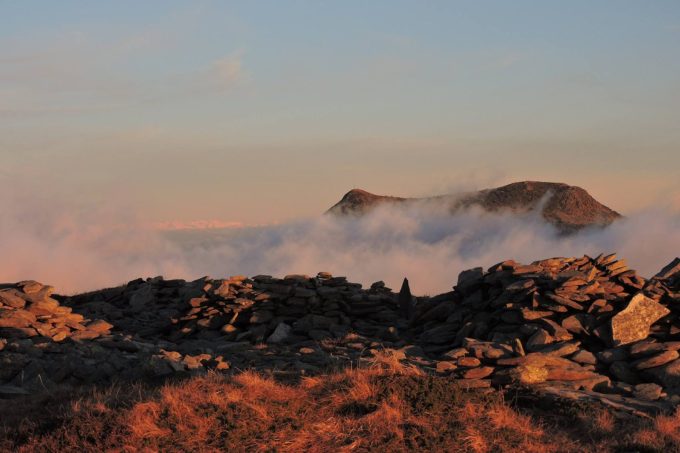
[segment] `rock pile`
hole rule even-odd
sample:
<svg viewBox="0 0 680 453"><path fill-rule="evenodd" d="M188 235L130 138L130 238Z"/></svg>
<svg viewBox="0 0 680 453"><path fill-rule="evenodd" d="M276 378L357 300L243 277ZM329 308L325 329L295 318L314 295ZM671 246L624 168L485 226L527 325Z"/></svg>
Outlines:
<svg viewBox="0 0 680 453"><path fill-rule="evenodd" d="M270 276L257 276L250 279L240 276L217 280L204 278L191 282L158 278L134 281L125 286L69 298L67 302L89 317L112 319L120 329L148 339L161 339L175 343L193 342L213 345L236 342L293 344L308 340L339 339L352 332L384 339L394 338L398 323L405 325L405 320L399 320L398 307L393 294L382 282L376 282L369 290L363 290L360 284L350 283L343 277L334 277L326 273L322 273L313 278L302 275L291 275L279 280Z"/></svg>
<svg viewBox="0 0 680 453"><path fill-rule="evenodd" d="M50 340L54 342L61 342L68 338L74 341L91 340L108 333L113 326L106 322L101 320L89 322L80 314L74 313L70 307L60 305L58 301L51 297L54 287L46 286L34 281L24 281L13 285L0 285L0 350L7 341L39 338L37 341L44 342Z"/></svg>
<svg viewBox="0 0 680 453"><path fill-rule="evenodd" d="M49 388L53 385L103 381L114 378L153 378L179 373L199 373L209 369L232 372L244 369L268 370L274 373L311 373L372 360L380 351L424 370L454 379L467 388L503 387L517 384L541 389L545 394L605 400L610 404L646 410L659 409L680 403L680 260L676 260L648 281L612 255L591 258L554 258L525 265L507 260L486 270L478 268L462 272L453 291L430 298L412 298L406 281L399 296L379 281L368 288L324 272L316 276L290 275L284 278L235 276L227 279L165 280L161 277L134 280L125 285L70 297L52 295L52 288L32 281L0 286L0 396Z"/></svg>
<svg viewBox="0 0 680 453"><path fill-rule="evenodd" d="M680 333L677 304L680 300L677 288L680 264L672 264L650 281L646 281L613 254L594 258L555 258L524 265L511 261L499 263L485 272L478 268L461 273L454 291L421 303L411 323L425 350L439 358L439 371L464 379L490 378L490 383L551 384L573 389L596 390L600 392L633 396L647 400L656 400L668 394L680 394L680 341L675 341ZM672 396L674 402L680 402L680 397Z"/></svg>

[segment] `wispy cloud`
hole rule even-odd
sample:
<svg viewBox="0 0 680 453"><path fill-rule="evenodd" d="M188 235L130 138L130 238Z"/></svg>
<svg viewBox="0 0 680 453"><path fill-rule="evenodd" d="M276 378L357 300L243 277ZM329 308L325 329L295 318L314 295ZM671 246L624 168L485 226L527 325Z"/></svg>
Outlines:
<svg viewBox="0 0 680 453"><path fill-rule="evenodd" d="M6 118L18 118L57 113L81 113L125 108L147 102L167 102L190 96L225 93L244 78L243 50L235 50L202 63L194 63L194 69L187 65L167 66L166 51L177 45L177 36L165 37L164 29L153 26L134 34L105 39L93 32L70 32L18 40L8 39L0 43L0 115Z"/></svg>
<svg viewBox="0 0 680 453"><path fill-rule="evenodd" d="M500 69L506 69L516 65L525 59L527 57L523 54L518 52L506 52L496 57L494 61L494 66Z"/></svg>
<svg viewBox="0 0 680 453"><path fill-rule="evenodd" d="M234 54L221 58L213 62L211 71L214 75L219 85L223 88L229 88L236 82L240 80L243 75L242 57L242 51Z"/></svg>

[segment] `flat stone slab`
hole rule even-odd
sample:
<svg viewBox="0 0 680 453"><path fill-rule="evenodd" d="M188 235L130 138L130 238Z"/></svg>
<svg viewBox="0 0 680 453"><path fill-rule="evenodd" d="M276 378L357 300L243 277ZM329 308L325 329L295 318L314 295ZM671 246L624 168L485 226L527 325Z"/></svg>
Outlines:
<svg viewBox="0 0 680 453"><path fill-rule="evenodd" d="M625 309L624 309L611 318L611 342L613 346L618 346L632 343L638 341L643 340L648 337L650 328L653 323L670 313L667 308L638 292L629 302Z"/></svg>
<svg viewBox="0 0 680 453"><path fill-rule="evenodd" d="M535 389L537 395L550 399L558 399L592 403L593 402L598 402L612 409L629 413L638 416L649 417L650 414L656 414L670 411L673 406L669 403L658 401L648 401L638 398L634 398L613 394L605 394L589 390L578 390L570 389L558 386L546 386Z"/></svg>
<svg viewBox="0 0 680 453"><path fill-rule="evenodd" d="M7 385L2 385L0 388L0 399L11 399L30 395L30 393L23 388Z"/></svg>

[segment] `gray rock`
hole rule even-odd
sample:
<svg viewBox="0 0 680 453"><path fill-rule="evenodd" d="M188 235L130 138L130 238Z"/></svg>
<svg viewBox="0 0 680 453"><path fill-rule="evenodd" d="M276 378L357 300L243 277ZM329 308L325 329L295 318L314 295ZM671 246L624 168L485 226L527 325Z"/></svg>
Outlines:
<svg viewBox="0 0 680 453"><path fill-rule="evenodd" d="M30 393L23 388L9 385L0 385L0 399L10 399L22 397L30 395Z"/></svg>
<svg viewBox="0 0 680 453"><path fill-rule="evenodd" d="M135 312L141 312L149 308L149 305L153 303L155 299L154 291L151 285L145 284L144 286L133 293L130 299L129 305L131 309Z"/></svg>
<svg viewBox="0 0 680 453"><path fill-rule="evenodd" d="M478 285L483 281L484 275L483 268L479 267L474 268L460 272L457 283L456 289L463 292L466 292Z"/></svg>
<svg viewBox="0 0 680 453"><path fill-rule="evenodd" d="M292 331L292 327L287 324L282 322L283 323L279 323L273 333L267 338L267 343L279 343L283 342L291 335Z"/></svg>
<svg viewBox="0 0 680 453"><path fill-rule="evenodd" d="M443 324L432 328L423 332L420 338L424 343L437 344L446 344L451 342L456 339L460 326L457 322L452 324Z"/></svg>
<svg viewBox="0 0 680 453"><path fill-rule="evenodd" d="M254 311L250 319L250 324L262 324L267 323L273 319L274 315L271 311L265 310L257 310L259 311Z"/></svg>
<svg viewBox="0 0 680 453"><path fill-rule="evenodd" d="M609 368L610 374L614 376L618 380L630 384L637 384L640 380L638 375L628 363L622 361L618 361L612 363Z"/></svg>

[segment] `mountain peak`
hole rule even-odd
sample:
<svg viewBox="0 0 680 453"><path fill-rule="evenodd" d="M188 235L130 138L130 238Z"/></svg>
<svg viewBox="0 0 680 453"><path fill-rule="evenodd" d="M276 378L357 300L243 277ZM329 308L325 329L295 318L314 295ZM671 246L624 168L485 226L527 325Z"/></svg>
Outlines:
<svg viewBox="0 0 680 453"><path fill-rule="evenodd" d="M478 206L489 212L509 211L519 213L540 209L544 219L566 233L573 232L588 226L606 226L622 216L618 213L598 202L583 188L559 182L521 181L494 188L463 194L455 194L419 199L377 195L362 189L355 188L346 193L341 200L326 212L338 215L363 215L379 205L411 203L418 201L436 200L445 204L452 214L473 206Z"/></svg>
<svg viewBox="0 0 680 453"><path fill-rule="evenodd" d="M388 196L377 195L362 189L354 188L345 194L340 201L328 210L327 213L342 215L360 215L365 213L379 204L386 203L398 203L408 200L403 198Z"/></svg>

